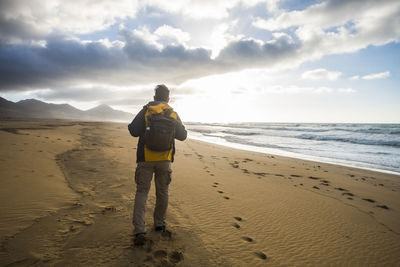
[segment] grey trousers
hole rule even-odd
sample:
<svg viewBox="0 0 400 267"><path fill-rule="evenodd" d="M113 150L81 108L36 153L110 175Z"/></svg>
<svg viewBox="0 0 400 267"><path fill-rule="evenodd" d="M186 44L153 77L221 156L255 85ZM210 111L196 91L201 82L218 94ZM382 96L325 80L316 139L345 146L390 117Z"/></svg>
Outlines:
<svg viewBox="0 0 400 267"><path fill-rule="evenodd" d="M156 202L153 216L154 218L154 227L165 225L166 214L168 205L168 188L171 181L171 161L156 161L154 162L139 162L137 165L135 175L135 181L137 186L136 191L134 206L133 216L134 234L146 232L145 217L146 204L149 190L150 190L153 173L155 174L156 198Z"/></svg>

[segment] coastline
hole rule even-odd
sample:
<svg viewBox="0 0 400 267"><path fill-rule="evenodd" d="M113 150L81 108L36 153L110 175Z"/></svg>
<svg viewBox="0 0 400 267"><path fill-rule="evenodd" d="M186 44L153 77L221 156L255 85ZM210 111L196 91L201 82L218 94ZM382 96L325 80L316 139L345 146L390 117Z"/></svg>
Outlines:
<svg viewBox="0 0 400 267"><path fill-rule="evenodd" d="M400 184L398 176L384 173L231 148L191 139L184 142L177 142L176 160L173 164L173 178L170 188L170 200L167 221L171 236L161 236L151 231L153 206L155 201L154 183L149 194L146 220L149 225L149 242L142 248L133 246L131 219L135 187L133 179L137 138L130 137L125 124L111 123L77 123L79 128L72 146L60 153L53 160L59 164L68 186L78 195L78 199L32 222L30 226L9 237L2 240L0 259L1 264L62 264L84 266L96 264L107 265L146 264L150 266L165 263L175 266L192 266L197 264L215 266L338 265L396 265L400 249L400 197ZM53 125L49 138L31 136L61 147L66 127L61 127L57 121L48 125ZM27 136L1 131L10 138L19 138L18 144L29 143ZM16 151L14 145L3 143L11 155ZM22 128L39 128L34 122L28 126L14 126ZM22 133L43 131L24 129Z"/></svg>
<svg viewBox="0 0 400 267"><path fill-rule="evenodd" d="M190 138L196 140L223 146L225 147L237 149L245 151L253 152L257 152L265 154L272 154L285 157L311 161L323 163L327 163L341 166L355 168L359 169L379 172L396 175L400 176L400 171L397 171L386 169L382 166L374 165L368 163L362 162L355 162L332 158L328 158L320 156L315 156L303 154L270 148L249 145L237 143L230 142L225 140L214 137L206 137L196 136L192 131Z"/></svg>

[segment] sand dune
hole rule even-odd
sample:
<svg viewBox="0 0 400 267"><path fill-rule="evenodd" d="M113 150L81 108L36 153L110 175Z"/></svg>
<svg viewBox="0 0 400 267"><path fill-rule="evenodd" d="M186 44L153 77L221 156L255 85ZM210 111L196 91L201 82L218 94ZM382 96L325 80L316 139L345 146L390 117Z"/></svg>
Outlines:
<svg viewBox="0 0 400 267"><path fill-rule="evenodd" d="M150 231L147 242L142 246L135 246L133 242L131 219L135 187L133 180L137 139L130 137L126 125L108 123L44 122L0 122L1 149L1 209L0 226L1 240L0 263L4 265L63 265L86 266L94 265L117 266L137 265L148 266L324 266L396 266L400 260L400 183L399 176L333 165L238 150L192 140L177 143L177 152L170 192L170 203L167 220L169 232L162 235ZM146 217L150 230L152 226L152 212L155 199L153 186L150 192Z"/></svg>

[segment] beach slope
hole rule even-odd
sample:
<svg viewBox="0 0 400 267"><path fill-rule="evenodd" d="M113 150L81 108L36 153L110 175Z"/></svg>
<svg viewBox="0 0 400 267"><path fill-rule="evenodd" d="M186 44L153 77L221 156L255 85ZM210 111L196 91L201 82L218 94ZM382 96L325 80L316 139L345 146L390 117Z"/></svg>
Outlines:
<svg viewBox="0 0 400 267"><path fill-rule="evenodd" d="M137 139L130 136L125 124L109 123L53 121L20 122L3 120L0 124L1 149L0 153L1 203L0 231L1 235L0 265L67 265L82 266L95 265L118 266L134 265L155 266L275 266L279 265L302 266L341 265L354 266L396 266L400 260L400 176L340 166L233 149L193 140L177 143L177 152L174 164L167 221L169 232L162 235L152 231L152 213L155 201L154 184L149 195L146 219L148 226L148 239L143 246L134 246L131 221L135 188L134 179Z"/></svg>

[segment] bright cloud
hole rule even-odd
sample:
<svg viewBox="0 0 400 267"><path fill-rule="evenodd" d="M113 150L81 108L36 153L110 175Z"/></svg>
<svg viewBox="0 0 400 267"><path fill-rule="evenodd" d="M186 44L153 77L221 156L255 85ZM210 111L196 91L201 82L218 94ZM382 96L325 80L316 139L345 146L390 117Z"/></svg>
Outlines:
<svg viewBox="0 0 400 267"><path fill-rule="evenodd" d="M216 1L210 0L176 0L172 1L156 0L145 0L142 4L146 6L153 6L174 14L182 14L182 15L197 19L211 18L212 19L220 19L225 18L229 16L229 9L230 9L240 4L247 6L252 6L258 3L263 2L263 0L220 0Z"/></svg>
<svg viewBox="0 0 400 267"><path fill-rule="evenodd" d="M331 71L325 70L327 69L319 68L321 69L316 69L304 72L302 75L302 79L321 80L319 79L336 80L343 74L341 72Z"/></svg>
<svg viewBox="0 0 400 267"><path fill-rule="evenodd" d="M190 40L190 34L181 30L182 29L175 28L164 24L164 25L160 27L155 30L154 34L162 38L169 38L173 40L176 40L179 44L183 44Z"/></svg>
<svg viewBox="0 0 400 267"><path fill-rule="evenodd" d="M383 79L388 78L390 76L390 72L389 71L385 71L387 72L376 73L363 76L362 75L362 79L366 80Z"/></svg>

